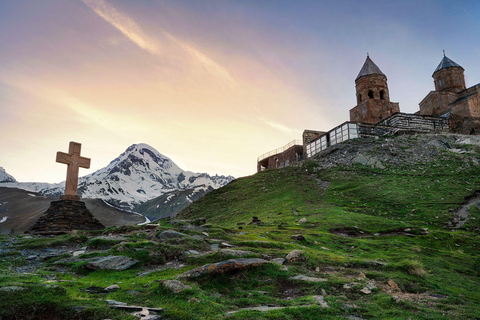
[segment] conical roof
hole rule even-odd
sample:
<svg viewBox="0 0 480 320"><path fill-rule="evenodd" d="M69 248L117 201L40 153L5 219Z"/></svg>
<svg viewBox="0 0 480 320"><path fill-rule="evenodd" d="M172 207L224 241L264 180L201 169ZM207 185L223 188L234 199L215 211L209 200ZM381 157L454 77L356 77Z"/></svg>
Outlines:
<svg viewBox="0 0 480 320"><path fill-rule="evenodd" d="M355 80L355 81L362 77L373 74L377 74L385 76L376 64L372 61L368 55L363 66Z"/></svg>
<svg viewBox="0 0 480 320"><path fill-rule="evenodd" d="M463 67L462 67L449 58L444 55L444 56L440 63L435 70L434 73L442 69L450 67L458 67L463 69Z"/></svg>

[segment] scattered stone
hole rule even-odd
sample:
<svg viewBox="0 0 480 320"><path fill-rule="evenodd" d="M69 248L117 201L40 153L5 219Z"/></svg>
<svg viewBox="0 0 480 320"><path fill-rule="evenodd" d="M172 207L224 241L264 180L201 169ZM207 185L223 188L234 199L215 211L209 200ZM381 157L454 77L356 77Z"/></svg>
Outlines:
<svg viewBox="0 0 480 320"><path fill-rule="evenodd" d="M181 282L182 281L174 280L163 280L161 283L163 286L171 290L175 293L178 293L182 291L187 289L191 289L192 287Z"/></svg>
<svg viewBox="0 0 480 320"><path fill-rule="evenodd" d="M157 237L158 239L163 240L179 238L192 238L192 237L174 230L167 230L158 234Z"/></svg>
<svg viewBox="0 0 480 320"><path fill-rule="evenodd" d="M92 294L97 294L106 293L108 292L105 292L103 287L91 286L87 288L86 287L85 292Z"/></svg>
<svg viewBox="0 0 480 320"><path fill-rule="evenodd" d="M328 308L329 306L327 302L325 301L323 296L321 295L319 296L313 296L314 301L323 308Z"/></svg>
<svg viewBox="0 0 480 320"><path fill-rule="evenodd" d="M375 260L370 260L366 261L366 262L374 266L385 266L389 265L387 263Z"/></svg>
<svg viewBox="0 0 480 320"><path fill-rule="evenodd" d="M114 300L105 300L106 303L110 305L126 306L128 304L126 303Z"/></svg>
<svg viewBox="0 0 480 320"><path fill-rule="evenodd" d="M390 279L388 282L388 284L392 290L399 291L401 292L401 290L398 286L394 281Z"/></svg>
<svg viewBox="0 0 480 320"><path fill-rule="evenodd" d="M242 257L248 255L255 254L251 251L241 250L225 249L221 249L217 251L220 255L225 256L229 256Z"/></svg>
<svg viewBox="0 0 480 320"><path fill-rule="evenodd" d="M33 260L37 260L38 258L38 256L36 255L31 255L27 257L26 256L25 260L30 260L28 261Z"/></svg>
<svg viewBox="0 0 480 320"><path fill-rule="evenodd" d="M285 222L281 222L278 226L278 228L282 229L288 226L289 225Z"/></svg>
<svg viewBox="0 0 480 320"><path fill-rule="evenodd" d="M85 253L87 251L83 250L77 250L79 251L74 251L72 254L73 257L77 257Z"/></svg>
<svg viewBox="0 0 480 320"><path fill-rule="evenodd" d="M365 274L362 272L360 272L359 277L359 278L366 279L367 278Z"/></svg>
<svg viewBox="0 0 480 320"><path fill-rule="evenodd" d="M330 251L332 250L323 246L319 248L321 249Z"/></svg>
<svg viewBox="0 0 480 320"><path fill-rule="evenodd" d="M209 237L209 233L206 232L202 232L202 235L206 236L204 237Z"/></svg>
<svg viewBox="0 0 480 320"><path fill-rule="evenodd" d="M370 289L366 287L365 287L359 291L363 292L361 293L367 294L371 294L371 289Z"/></svg>
<svg viewBox="0 0 480 320"><path fill-rule="evenodd" d="M221 242L219 246L223 248L230 248L234 247L234 246L228 243L224 242Z"/></svg>
<svg viewBox="0 0 480 320"><path fill-rule="evenodd" d="M86 264L86 268L93 270L99 269L112 270L121 271L126 270L134 266L138 261L128 257L124 256L109 256L105 257L101 257L97 259Z"/></svg>
<svg viewBox="0 0 480 320"><path fill-rule="evenodd" d="M21 291L26 290L26 288L17 286L7 286L3 287L0 287L0 292L10 292Z"/></svg>
<svg viewBox="0 0 480 320"><path fill-rule="evenodd" d="M197 278L204 275L211 274L209 275L220 274L225 273L233 271L238 271L253 267L257 267L268 263L268 261L261 259L247 259L242 258L238 259L232 259L211 264L208 264L201 267L195 268L179 275L177 278Z"/></svg>
<svg viewBox="0 0 480 320"><path fill-rule="evenodd" d="M303 275L297 275L293 277L290 277L291 280L296 280L308 282L327 282L328 280L323 278L311 277Z"/></svg>
<svg viewBox="0 0 480 320"><path fill-rule="evenodd" d="M321 290L321 294L322 296L326 296L327 294L325 290L325 289L322 288Z"/></svg>
<svg viewBox="0 0 480 320"><path fill-rule="evenodd" d="M129 291L124 292L131 295L141 295L142 293L138 291L133 290L129 290Z"/></svg>
<svg viewBox="0 0 480 320"><path fill-rule="evenodd" d="M301 224L306 223L308 222L306 218L304 217L302 218L297 222Z"/></svg>
<svg viewBox="0 0 480 320"><path fill-rule="evenodd" d="M286 258L287 262L302 261L306 260L305 259L305 256L303 251L301 250L292 250L291 252L287 254Z"/></svg>
<svg viewBox="0 0 480 320"><path fill-rule="evenodd" d="M112 285L110 286L109 286L103 289L105 291L109 293L112 292L119 290L121 288L117 285Z"/></svg>
<svg viewBox="0 0 480 320"><path fill-rule="evenodd" d="M357 285L359 284L355 282L351 282L353 283L348 283L343 285L343 288L346 289L350 289L356 286Z"/></svg>
<svg viewBox="0 0 480 320"><path fill-rule="evenodd" d="M430 294L431 297L442 299L443 298L448 298L448 296L440 294Z"/></svg>
<svg viewBox="0 0 480 320"><path fill-rule="evenodd" d="M201 302L200 299L196 298L197 297L193 297L189 299L188 302L193 303L199 303Z"/></svg>
<svg viewBox="0 0 480 320"><path fill-rule="evenodd" d="M298 235L293 235L292 234L291 239L299 241L304 241L306 240L304 236L300 234L296 234Z"/></svg>
<svg viewBox="0 0 480 320"><path fill-rule="evenodd" d="M286 260L282 258L275 258L269 261L275 263L277 264L282 265L283 265Z"/></svg>
<svg viewBox="0 0 480 320"><path fill-rule="evenodd" d="M239 309L241 310L227 312L225 315L229 316L238 312L248 310L253 310L257 311L264 312L275 310L284 309L285 307L267 306L257 306L259 307L254 307Z"/></svg>
<svg viewBox="0 0 480 320"><path fill-rule="evenodd" d="M259 219L259 218L254 216L252 219L252 222L248 223L251 225L253 224L254 225L264 225L264 222Z"/></svg>
<svg viewBox="0 0 480 320"><path fill-rule="evenodd" d="M294 216L298 216L298 213L295 207L292 207L292 213Z"/></svg>
<svg viewBox="0 0 480 320"><path fill-rule="evenodd" d="M363 318L351 315L350 315L346 317L348 320L364 320Z"/></svg>

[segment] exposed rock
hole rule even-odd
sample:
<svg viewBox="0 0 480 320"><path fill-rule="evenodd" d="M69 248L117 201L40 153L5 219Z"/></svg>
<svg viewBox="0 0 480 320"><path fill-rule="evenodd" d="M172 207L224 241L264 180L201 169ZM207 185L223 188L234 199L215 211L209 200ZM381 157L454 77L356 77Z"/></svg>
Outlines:
<svg viewBox="0 0 480 320"><path fill-rule="evenodd" d="M311 277L303 275L296 275L296 276L289 278L292 280L298 280L308 282L327 282L328 280L326 279L314 277Z"/></svg>
<svg viewBox="0 0 480 320"><path fill-rule="evenodd" d="M363 292L362 293L366 294L370 294L371 292L371 290L369 288L365 287L359 291Z"/></svg>
<svg viewBox="0 0 480 320"><path fill-rule="evenodd" d="M282 265L283 265L286 260L283 258L275 258L269 261L275 263Z"/></svg>
<svg viewBox="0 0 480 320"><path fill-rule="evenodd" d="M93 270L100 269L112 270L121 271L126 270L134 266L138 261L128 257L122 256L109 256L105 257L101 257L93 261L86 263L86 267Z"/></svg>
<svg viewBox="0 0 480 320"><path fill-rule="evenodd" d="M287 262L302 261L306 260L305 259L305 256L303 251L301 250L292 250L291 252L287 254L286 258Z"/></svg>
<svg viewBox="0 0 480 320"><path fill-rule="evenodd" d="M268 263L268 261L261 259L247 259L242 258L238 259L232 259L216 263L210 264L205 265L201 267L195 268L177 276L179 278L197 278L204 275L211 274L209 275L220 274L225 273L233 271L238 271L249 268L253 267L257 267Z"/></svg>
<svg viewBox="0 0 480 320"><path fill-rule="evenodd" d="M259 219L259 218L254 216L252 219L252 222L248 223L251 225L253 224L254 225L264 225L264 222Z"/></svg>
<svg viewBox="0 0 480 320"><path fill-rule="evenodd" d="M401 291L401 290L395 282L391 279L388 282L388 284L392 290L397 291Z"/></svg>
<svg viewBox="0 0 480 320"><path fill-rule="evenodd" d="M223 242L219 244L220 247L225 248L230 248L234 247L234 246L228 243L224 242Z"/></svg>
<svg viewBox="0 0 480 320"><path fill-rule="evenodd" d="M126 306L128 304L126 303L114 300L105 300L106 303L110 305Z"/></svg>
<svg viewBox="0 0 480 320"><path fill-rule="evenodd" d="M298 223L303 224L308 222L306 218L305 217L301 218L298 222Z"/></svg>
<svg viewBox="0 0 480 320"><path fill-rule="evenodd" d="M103 289L105 291L109 293L112 292L119 290L121 288L117 285L112 285L110 286L109 286Z"/></svg>
<svg viewBox="0 0 480 320"><path fill-rule="evenodd" d="M0 287L0 292L10 292L21 291L26 290L26 288L17 286L7 286L3 287Z"/></svg>
<svg viewBox="0 0 480 320"><path fill-rule="evenodd" d="M158 234L157 237L158 239L163 240L178 238L192 238L192 237L174 230L167 230Z"/></svg>
<svg viewBox="0 0 480 320"><path fill-rule="evenodd" d="M221 249L217 251L217 253L223 256L230 256L241 257L254 254L252 251L241 250L227 249Z"/></svg>
<svg viewBox="0 0 480 320"><path fill-rule="evenodd" d="M171 290L175 293L178 293L182 291L187 289L191 289L192 287L181 282L182 281L174 280L165 280L161 281L161 283L163 286Z"/></svg>
<svg viewBox="0 0 480 320"><path fill-rule="evenodd" d="M323 308L328 308L329 306L327 302L325 301L323 296L321 295L317 296L313 296L314 301Z"/></svg>
<svg viewBox="0 0 480 320"><path fill-rule="evenodd" d="M359 284L355 282L351 282L353 283L348 283L343 285L343 288L346 289L350 289L356 286L357 285Z"/></svg>
<svg viewBox="0 0 480 320"><path fill-rule="evenodd" d="M291 239L299 241L304 241L306 240L304 236L300 234L296 234L298 235L293 235L292 234Z"/></svg>

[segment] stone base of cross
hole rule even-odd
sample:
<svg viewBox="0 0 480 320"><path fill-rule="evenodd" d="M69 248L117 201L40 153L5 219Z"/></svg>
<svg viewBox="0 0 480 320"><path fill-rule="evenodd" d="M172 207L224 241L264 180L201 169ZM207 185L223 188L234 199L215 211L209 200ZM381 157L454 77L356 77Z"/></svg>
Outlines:
<svg viewBox="0 0 480 320"><path fill-rule="evenodd" d="M86 169L90 168L90 158L80 157L81 149L81 144L74 142L70 142L69 147L69 153L57 152L56 161L57 162L69 165L68 166L67 171L67 175L65 185L65 194L60 197L60 199L65 200L72 200L76 201L81 200L77 193L78 185L78 181L79 167L86 168Z"/></svg>

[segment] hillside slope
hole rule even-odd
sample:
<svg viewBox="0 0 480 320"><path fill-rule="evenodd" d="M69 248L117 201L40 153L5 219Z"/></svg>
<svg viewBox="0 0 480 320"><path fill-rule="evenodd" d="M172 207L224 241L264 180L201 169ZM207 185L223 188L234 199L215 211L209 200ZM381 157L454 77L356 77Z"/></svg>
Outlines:
<svg viewBox="0 0 480 320"><path fill-rule="evenodd" d="M295 320L340 319L433 319L480 319L480 235L480 136L407 136L352 140L330 148L312 160L293 168L271 170L235 180L227 185L209 193L183 210L175 220L164 219L155 224L125 227L53 237L0 237L0 318L5 319L32 318L41 313L60 319L132 319L131 315L111 307L107 302L164 309L160 318L172 320L209 319L278 319ZM135 259L137 263L128 270L94 270L88 265L113 256ZM112 284L119 284L116 291L107 290ZM81 247L84 254L74 256ZM52 251L59 255L51 258Z"/></svg>

